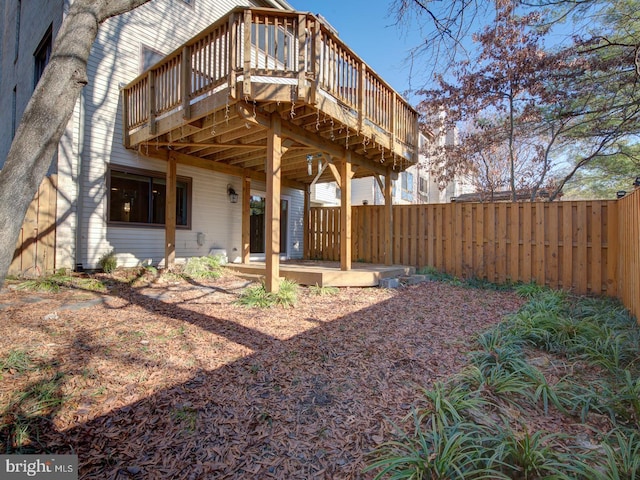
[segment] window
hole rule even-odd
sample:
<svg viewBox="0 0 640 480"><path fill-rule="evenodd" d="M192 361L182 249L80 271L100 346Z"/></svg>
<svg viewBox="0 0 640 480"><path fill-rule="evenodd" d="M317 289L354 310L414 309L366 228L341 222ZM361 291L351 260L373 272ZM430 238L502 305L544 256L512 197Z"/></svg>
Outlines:
<svg viewBox="0 0 640 480"><path fill-rule="evenodd" d="M118 167L109 169L109 222L130 225L165 225L166 194L166 177L164 173ZM176 197L176 227L190 228L191 179L177 176Z"/></svg>
<svg viewBox="0 0 640 480"><path fill-rule="evenodd" d="M49 62L52 48L52 26L50 25L34 54L34 89L43 73L46 66Z"/></svg>
<svg viewBox="0 0 640 480"><path fill-rule="evenodd" d="M12 98L12 123L11 125L12 139L15 135L17 124L17 85L13 87Z"/></svg>
<svg viewBox="0 0 640 480"><path fill-rule="evenodd" d="M426 177L420 176L419 179L419 192L424 193L428 193L428 180Z"/></svg>
<svg viewBox="0 0 640 480"><path fill-rule="evenodd" d="M18 0L16 8L16 27L15 48L14 63L17 61L19 53L20 30L21 22L21 4L22 4L21 0Z"/></svg>
<svg viewBox="0 0 640 480"><path fill-rule="evenodd" d="M405 171L401 175L401 199L408 201L413 201L413 174Z"/></svg>
<svg viewBox="0 0 640 480"><path fill-rule="evenodd" d="M166 56L160 52L149 47L143 45L141 49L141 60L140 71L141 73L145 71L164 58Z"/></svg>

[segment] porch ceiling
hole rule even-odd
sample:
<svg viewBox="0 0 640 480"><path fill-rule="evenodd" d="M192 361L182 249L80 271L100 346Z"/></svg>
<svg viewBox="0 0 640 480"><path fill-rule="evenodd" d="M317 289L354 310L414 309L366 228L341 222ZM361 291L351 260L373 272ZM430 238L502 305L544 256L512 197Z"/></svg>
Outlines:
<svg viewBox="0 0 640 480"><path fill-rule="evenodd" d="M236 9L157 64L123 89L125 146L139 150L141 154L166 158L166 150L173 151L178 161L228 173L258 178L264 177L268 135L273 116L280 116L282 127L282 177L285 184L302 189L312 181L325 182L335 180L333 168L326 168L326 164L342 160L350 152L355 178L403 170L417 162L417 113L312 14L264 9Z"/></svg>

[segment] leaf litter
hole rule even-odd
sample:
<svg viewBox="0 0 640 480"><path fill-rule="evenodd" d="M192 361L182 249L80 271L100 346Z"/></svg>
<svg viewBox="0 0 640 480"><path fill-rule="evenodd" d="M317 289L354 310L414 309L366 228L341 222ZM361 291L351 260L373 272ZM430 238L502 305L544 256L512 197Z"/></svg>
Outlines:
<svg viewBox="0 0 640 480"><path fill-rule="evenodd" d="M373 475L362 473L371 451L392 435L393 429L422 399L420 391L462 369L473 337L520 307L523 301L512 292L479 290L433 282L391 290L372 288L342 288L337 294L319 297L301 286L298 304L292 308L251 309L233 303L249 282L230 273L219 279L195 283L183 281L136 284L113 280L107 294L65 289L53 294L38 293L39 301L30 301L30 292L7 290L0 293L0 359L19 349L27 354L35 366L25 372L2 371L0 390L0 447L5 452L78 454L80 479L128 478L167 479L229 478L320 479L325 478L358 479ZM38 418L28 416L16 398L33 384L56 377L56 393L60 401L40 412ZM17 436L17 420L29 423L28 436Z"/></svg>

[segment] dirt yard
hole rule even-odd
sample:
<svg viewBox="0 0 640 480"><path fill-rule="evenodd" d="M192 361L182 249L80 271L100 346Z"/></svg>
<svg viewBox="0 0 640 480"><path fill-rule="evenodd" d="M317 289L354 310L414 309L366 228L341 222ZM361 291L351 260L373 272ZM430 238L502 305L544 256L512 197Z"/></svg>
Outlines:
<svg viewBox="0 0 640 480"><path fill-rule="evenodd" d="M157 282L133 287L125 281L112 280L107 294L71 289L53 293L36 293L4 289L0 294L0 358L18 359L0 372L0 403L3 415L0 432L0 448L5 451L72 453L79 455L81 479L253 479L368 478L362 472L376 446L392 437L392 422L400 423L420 399L420 388L460 370L473 335L499 321L505 313L515 311L523 302L513 293L471 289L433 282L394 290L346 288L334 295L317 296L302 286L296 308L251 309L233 303L249 281L229 274L207 283Z"/></svg>

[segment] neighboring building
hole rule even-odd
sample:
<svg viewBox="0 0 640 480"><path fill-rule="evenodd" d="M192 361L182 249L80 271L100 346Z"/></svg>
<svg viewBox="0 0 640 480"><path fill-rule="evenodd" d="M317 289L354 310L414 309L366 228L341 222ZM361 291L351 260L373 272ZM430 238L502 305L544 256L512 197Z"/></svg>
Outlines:
<svg viewBox="0 0 640 480"><path fill-rule="evenodd" d="M473 187L462 177L457 177L442 189L429 171L426 158L420 153L420 159L418 163L397 174L397 179L393 181L392 188L393 203L398 205L407 204L447 203L452 201L456 197L473 191ZM384 196L376 179L371 177L352 180L352 205L384 205ZM318 206L336 206L340 204L340 191L335 182L315 185L312 190L312 202ZM455 135L449 131L445 136L436 138L434 141L451 143L455 141ZM424 145L429 140L425 135L419 134L419 145L421 152Z"/></svg>
<svg viewBox="0 0 640 480"><path fill-rule="evenodd" d="M242 261L250 242L251 258L264 257L266 207L265 153L251 151L267 148L265 118L273 117L278 106L284 123L290 108L293 119L296 109L312 118L330 115L347 130L365 136L386 121L388 113L377 118L356 117L332 106L339 102L356 105L353 86L336 88L332 68L314 72L316 84L308 73L322 62L343 61L314 50L334 34L320 22L315 30L297 27L297 21L318 22L312 15L284 15L275 23L264 20L269 12L249 17L235 7L266 7L289 13L293 8L284 0L170 0L153 2L105 22L100 28L88 62L89 84L84 88L50 170L58 176L56 268L97 268L99 257L114 249L120 265L163 264L166 253L165 213L167 201L166 183L176 181L175 256L180 259L225 251L230 261ZM5 0L2 5L0 80L0 163L5 159L17 125L39 77L49 59L50 50L70 3L66 0L33 1ZM305 172L297 173L297 152L318 147L346 151L340 140L321 132L314 138L315 130L299 122L286 126L293 153L283 157L280 251L288 259L303 256L303 225ZM169 63L189 40L214 24L219 25L210 35L220 35L186 62L191 73L178 77L179 65ZM397 154L414 163L413 119L386 144L387 158ZM159 104L187 83L195 91L189 103L174 103L165 109ZM124 87L137 78L146 80L142 73L157 83L155 94ZM353 152L354 160L375 172L383 168L375 157ZM404 109L405 118L418 117L399 95L395 110ZM172 155L178 156L176 177L171 179L167 164ZM251 46L241 44L246 22L251 22ZM315 189L332 189L325 175ZM321 43L309 41L315 31L323 35ZM304 73L292 74L305 57ZM198 109L209 100L211 110L203 114ZM264 77L287 70L274 81ZM341 47L340 55L349 56L347 47ZM372 89L388 88L374 81ZM246 69L251 54L251 77ZM371 173L361 168L356 176ZM174 114L182 109L181 121ZM363 94L376 99L373 91ZM155 64L152 75L145 72ZM307 61L316 54L316 63ZM316 95L319 101L306 101Z"/></svg>

